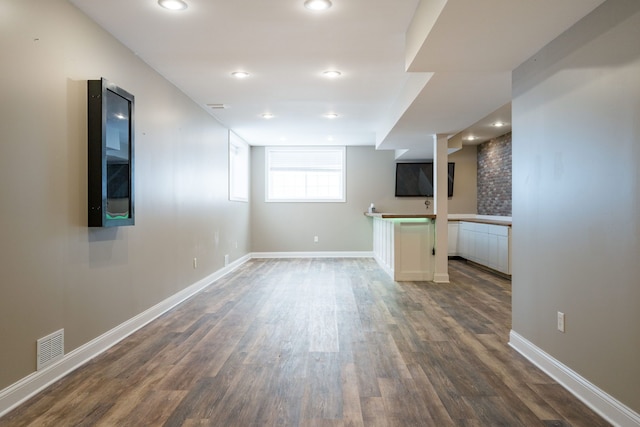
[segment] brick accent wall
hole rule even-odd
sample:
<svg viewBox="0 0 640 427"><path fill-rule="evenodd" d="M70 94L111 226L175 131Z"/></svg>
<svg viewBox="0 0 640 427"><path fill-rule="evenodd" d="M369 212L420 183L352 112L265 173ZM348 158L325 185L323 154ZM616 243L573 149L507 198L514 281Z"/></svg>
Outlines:
<svg viewBox="0 0 640 427"><path fill-rule="evenodd" d="M478 164L477 171L477 210L479 215L512 216L512 135L509 133L479 145L477 153Z"/></svg>

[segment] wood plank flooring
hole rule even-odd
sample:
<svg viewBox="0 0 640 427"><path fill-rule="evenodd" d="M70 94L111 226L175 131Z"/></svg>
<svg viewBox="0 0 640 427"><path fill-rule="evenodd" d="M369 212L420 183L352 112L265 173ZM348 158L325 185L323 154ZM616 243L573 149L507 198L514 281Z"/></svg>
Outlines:
<svg viewBox="0 0 640 427"><path fill-rule="evenodd" d="M458 260L450 261L451 285L439 285L428 282L393 282L372 259L293 259L289 260L253 260L147 326L0 419L0 426L339 426L556 426L593 427L609 425L507 345L511 321L511 282Z"/></svg>

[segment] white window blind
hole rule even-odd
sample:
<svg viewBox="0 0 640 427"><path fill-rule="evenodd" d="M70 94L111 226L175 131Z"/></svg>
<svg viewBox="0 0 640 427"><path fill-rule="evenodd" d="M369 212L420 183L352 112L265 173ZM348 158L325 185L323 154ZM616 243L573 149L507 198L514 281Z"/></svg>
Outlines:
<svg viewBox="0 0 640 427"><path fill-rule="evenodd" d="M267 201L278 202L342 202L346 201L345 192L345 159L346 151L344 147L266 147L266 171Z"/></svg>

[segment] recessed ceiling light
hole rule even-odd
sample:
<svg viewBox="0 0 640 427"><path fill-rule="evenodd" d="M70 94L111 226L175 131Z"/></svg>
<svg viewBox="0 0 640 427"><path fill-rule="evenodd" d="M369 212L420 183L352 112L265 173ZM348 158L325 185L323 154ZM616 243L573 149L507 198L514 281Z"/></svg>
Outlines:
<svg viewBox="0 0 640 427"><path fill-rule="evenodd" d="M328 136L327 140L330 141L334 141L334 137L332 136Z"/></svg>
<svg viewBox="0 0 640 427"><path fill-rule="evenodd" d="M492 124L495 127L502 127L506 125L505 123L500 121L497 121Z"/></svg>
<svg viewBox="0 0 640 427"><path fill-rule="evenodd" d="M476 137L472 135L469 135L471 136L467 136L466 138L463 138L468 141L472 141L476 139Z"/></svg>
<svg viewBox="0 0 640 427"><path fill-rule="evenodd" d="M274 117L275 116L271 113L266 113L262 114L262 117L266 119L270 119Z"/></svg>
<svg viewBox="0 0 640 427"><path fill-rule="evenodd" d="M334 113L328 113L323 116L329 119L334 119L338 117L338 114Z"/></svg>
<svg viewBox="0 0 640 427"><path fill-rule="evenodd" d="M233 77L240 79L243 79L249 77L250 74L248 72L244 71L236 71L232 73L231 73Z"/></svg>
<svg viewBox="0 0 640 427"><path fill-rule="evenodd" d="M320 10L325 10L331 7L332 5L331 1L329 0L305 0L304 5L307 9L319 11Z"/></svg>
<svg viewBox="0 0 640 427"><path fill-rule="evenodd" d="M336 70L326 70L328 71L324 71L323 74L325 77L332 78L336 78L340 76L341 76L341 72Z"/></svg>
<svg viewBox="0 0 640 427"><path fill-rule="evenodd" d="M187 9L188 6L187 3L182 0L158 0L158 4L162 7L171 10L182 10Z"/></svg>

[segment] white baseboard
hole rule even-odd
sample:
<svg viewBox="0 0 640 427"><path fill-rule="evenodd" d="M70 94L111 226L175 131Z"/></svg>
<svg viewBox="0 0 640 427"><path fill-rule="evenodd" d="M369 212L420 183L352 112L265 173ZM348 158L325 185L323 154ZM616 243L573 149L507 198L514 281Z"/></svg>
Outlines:
<svg viewBox="0 0 640 427"><path fill-rule="evenodd" d="M8 387L0 391L0 416L5 414L42 390L108 349L147 324L171 309L233 271L249 260L251 256L247 255L206 277L123 323L91 341L65 355L62 359L44 369L34 372Z"/></svg>
<svg viewBox="0 0 640 427"><path fill-rule="evenodd" d="M615 426L624 427L640 427L640 415L599 388L533 344L517 333L511 330L509 345L525 357L560 384L602 417Z"/></svg>
<svg viewBox="0 0 640 427"><path fill-rule="evenodd" d="M354 251L321 251L317 252L255 252L251 254L251 257L255 259L278 258L373 258L374 256L373 252L365 251L360 252Z"/></svg>
<svg viewBox="0 0 640 427"><path fill-rule="evenodd" d="M446 284L450 283L450 277L448 273L437 273L439 274L434 274L433 278L433 282L435 283L439 283Z"/></svg>

